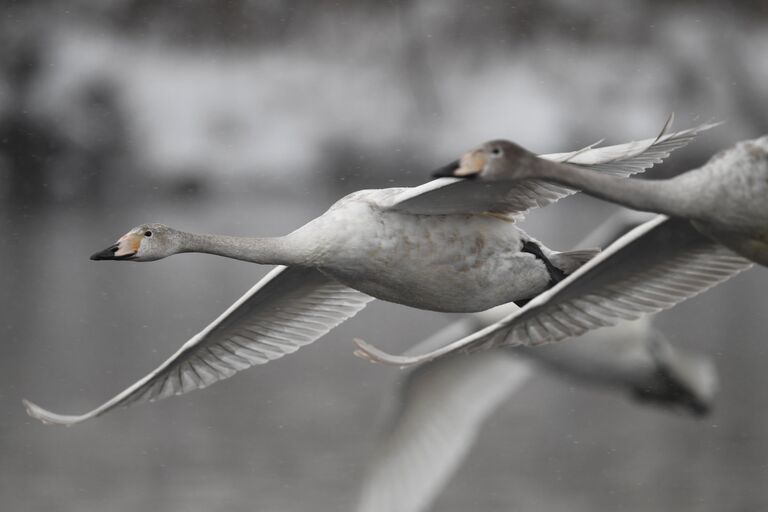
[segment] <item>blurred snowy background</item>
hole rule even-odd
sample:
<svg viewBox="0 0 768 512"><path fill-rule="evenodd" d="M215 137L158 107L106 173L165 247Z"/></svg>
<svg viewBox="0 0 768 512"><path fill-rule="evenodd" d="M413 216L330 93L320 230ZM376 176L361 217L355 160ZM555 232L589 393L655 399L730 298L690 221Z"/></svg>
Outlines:
<svg viewBox="0 0 768 512"><path fill-rule="evenodd" d="M335 198L358 188L419 184L434 169L481 141L505 136L537 152L567 151L607 137L609 144L656 135L671 110L680 129L710 119L728 121L653 171L655 176L690 169L735 141L768 133L768 5L764 1L662 0L394 1L107 0L7 1L0 2L0 329L0 509L47 511L350 510L378 428L376 410L402 376L396 370L368 365L351 356L351 337L398 341L405 349L453 318L379 303L310 348L198 393L126 411L70 429L47 428L26 417L19 401L24 396L63 413L87 410L151 369L246 290L267 268L201 256L184 256L150 265L96 264L86 258L138 223L155 220L189 230L258 235L283 234L323 211ZM716 356L723 387L714 415L701 421L636 407L618 397L572 389L542 376L491 419L468 462L434 507L438 510L692 510L713 512L768 509L768 394L765 301L768 273L758 268L660 317L659 325L680 345ZM610 213L611 207L578 197L531 216L525 228L554 248L567 249Z"/></svg>

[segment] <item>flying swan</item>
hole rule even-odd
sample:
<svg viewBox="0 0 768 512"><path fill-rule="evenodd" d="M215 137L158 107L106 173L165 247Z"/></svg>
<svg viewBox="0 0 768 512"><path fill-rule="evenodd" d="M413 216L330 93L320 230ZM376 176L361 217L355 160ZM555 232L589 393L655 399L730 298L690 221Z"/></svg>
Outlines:
<svg viewBox="0 0 768 512"><path fill-rule="evenodd" d="M193 337L159 367L96 409L81 415L57 415L25 400L26 412L45 423L71 425L103 414L115 408L159 399L203 388L247 368L279 358L315 341L365 307L374 297L418 308L449 312L475 312L513 301L525 302L548 288L586 262L597 251L553 252L520 230L514 223L532 208L544 206L576 191L543 182L513 183L489 186L456 178L442 178L414 188L395 188L357 191L341 199L325 213L286 236L271 238L248 238L188 233L159 224L145 224L133 229L108 248L91 256L96 260L151 261L186 252L207 253L262 264L280 264L218 318ZM713 126L709 124L675 133L665 133L654 139L601 148L588 147L575 152L542 156L553 161L566 161L621 177L644 171L693 139L696 134Z"/></svg>
<svg viewBox="0 0 768 512"><path fill-rule="evenodd" d="M508 401L540 370L571 383L608 390L650 406L663 407L700 417L710 410L717 387L717 376L712 359L702 354L685 352L674 347L661 332L651 325L651 317L644 317L638 320L591 332L566 343L537 348L499 349L475 353L468 357L447 357L417 367L407 375L391 409L388 426L378 439L359 492L357 512L413 512L425 510L441 491L471 449L485 420L503 405L514 405ZM459 335L468 334L485 326L490 318L504 316L517 308L513 303L451 324L414 348L423 351L442 345ZM510 441L526 442L524 438L511 434Z"/></svg>

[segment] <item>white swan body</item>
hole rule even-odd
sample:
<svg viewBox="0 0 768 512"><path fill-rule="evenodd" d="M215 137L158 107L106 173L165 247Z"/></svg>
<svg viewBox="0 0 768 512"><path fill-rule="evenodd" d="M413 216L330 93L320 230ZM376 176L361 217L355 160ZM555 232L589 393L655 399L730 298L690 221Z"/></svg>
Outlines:
<svg viewBox="0 0 768 512"><path fill-rule="evenodd" d="M91 258L152 261L183 252L203 252L256 263L284 265L271 272L224 313L185 344L159 367L97 408L80 415L59 415L24 400L28 414L48 424L73 425L122 406L155 400L203 388L247 368L283 357L316 340L364 308L375 297L425 309L472 312L521 298L530 298L551 285L553 271L570 274L595 252L553 253L528 237L513 224L530 209L547 205L576 191L543 182L494 186L446 177L418 187L360 191L341 199L322 215L287 236L272 238L246 238L185 233L159 224L141 225L120 238L117 243ZM657 164L672 151L684 146L709 124L654 139L545 157L556 160L578 156L585 164L614 175L627 176ZM520 251L525 242L533 242L535 250Z"/></svg>
<svg viewBox="0 0 768 512"><path fill-rule="evenodd" d="M682 191L688 190L694 205L689 205L692 223L699 230L740 254L763 266L768 266L768 135L758 139L742 142L716 155L702 167L679 176L677 190Z"/></svg>
<svg viewBox="0 0 768 512"><path fill-rule="evenodd" d="M328 212L293 233L290 237L301 237L315 247L308 263L344 284L377 298L422 309L450 312L466 312L481 311L503 303L532 297L550 287L550 277L543 262L530 253L520 252L524 241L534 241L513 223L491 215L419 215L387 210L381 200L390 198L393 189L357 192L341 200ZM560 256L536 242L547 256L566 273L573 271L593 253L577 253L572 257Z"/></svg>

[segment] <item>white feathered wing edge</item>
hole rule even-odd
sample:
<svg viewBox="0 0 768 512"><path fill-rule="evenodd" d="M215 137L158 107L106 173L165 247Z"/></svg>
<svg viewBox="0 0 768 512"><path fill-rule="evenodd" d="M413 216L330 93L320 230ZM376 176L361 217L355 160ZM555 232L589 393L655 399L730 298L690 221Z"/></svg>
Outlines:
<svg viewBox="0 0 768 512"><path fill-rule="evenodd" d="M81 415L63 415L50 412L27 400L23 403L29 415L47 424L72 425L103 414L115 408L143 402L149 402L207 387L216 382L230 377L239 371L283 357L318 339L365 307L374 298L339 283L313 268L284 267L280 266L269 273L212 323L188 341L173 355L156 369L96 409Z"/></svg>

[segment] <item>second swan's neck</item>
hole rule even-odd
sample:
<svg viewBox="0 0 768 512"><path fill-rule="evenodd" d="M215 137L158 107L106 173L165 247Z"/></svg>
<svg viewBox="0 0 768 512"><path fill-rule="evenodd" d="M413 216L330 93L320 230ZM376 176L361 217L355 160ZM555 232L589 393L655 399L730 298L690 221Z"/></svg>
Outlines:
<svg viewBox="0 0 768 512"><path fill-rule="evenodd" d="M536 177L580 190L589 195L625 206L633 209L679 217L696 218L706 212L699 212L695 201L697 182L694 175L687 173L670 179L652 180L630 179L602 174L598 171L590 170L568 165L557 164L544 166L538 170Z"/></svg>
<svg viewBox="0 0 768 512"><path fill-rule="evenodd" d="M306 254L298 244L288 237L249 238L223 235L183 233L180 252L206 253L249 262L264 264L299 265L306 262Z"/></svg>

